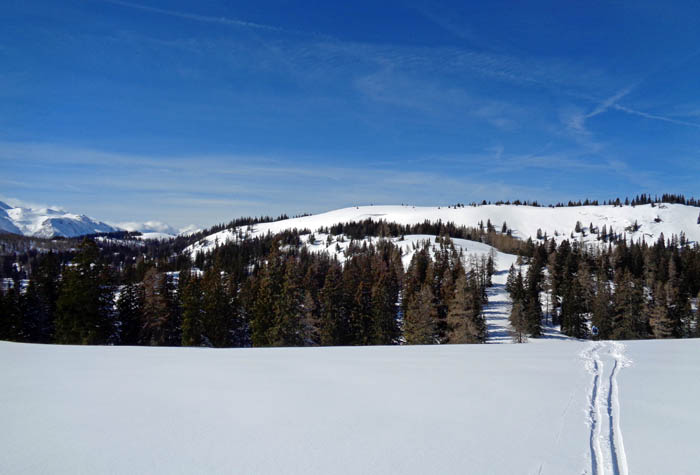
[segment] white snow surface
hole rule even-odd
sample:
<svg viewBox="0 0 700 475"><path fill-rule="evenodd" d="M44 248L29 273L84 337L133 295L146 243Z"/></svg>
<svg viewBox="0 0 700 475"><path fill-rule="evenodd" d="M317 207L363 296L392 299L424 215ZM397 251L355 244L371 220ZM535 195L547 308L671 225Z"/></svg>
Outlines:
<svg viewBox="0 0 700 475"><path fill-rule="evenodd" d="M371 219L408 225L421 223L427 220L434 222L440 221L475 227L482 221L485 226L489 219L498 230L505 221L515 237L536 239L538 229L560 242L571 237L577 222L581 223L584 233L574 233L574 240L592 244L597 243L597 235L591 233L590 224L601 230L603 225L619 234L626 234L628 239L654 241L663 233L666 239L684 232L689 241L700 242L700 227L697 223L700 208L674 204L659 204L635 206L596 206L562 207L557 208L507 205L485 205L454 208L440 207L421 207L404 205L384 206L362 206L346 208L309 216L253 225L239 228L253 236L293 229L308 229L313 231L336 224ZM207 251L220 244L236 239L237 230L225 230L209 236L189 248L189 252ZM641 226L637 231L625 231L636 222Z"/></svg>
<svg viewBox="0 0 700 475"><path fill-rule="evenodd" d="M536 345L464 345L332 348L226 349L49 346L0 342L0 419L4 424L0 436L0 472L13 474L136 473L225 473L354 474L358 473L621 474L697 474L700 463L695 455L700 438L697 403L700 392L700 341L579 342L550 340Z"/></svg>
<svg viewBox="0 0 700 475"><path fill-rule="evenodd" d="M437 236L416 234L393 238L367 238L360 240L355 240L355 244L361 246L365 244L376 243L383 239L391 242L401 249L404 268L408 268L414 254L429 243L429 249L433 257L440 249L440 244ZM518 256L503 253L488 245L480 242L456 238L451 240L457 252L462 252L464 264L468 267L471 259L493 256L495 268L508 270L515 262ZM314 242L310 242L311 235L304 235L300 236L303 245L311 252L328 252L332 257L336 257L341 263L347 259L345 253L349 248L351 240L344 236L342 242L331 236L333 240L331 244L327 244L326 240L329 235L321 233L314 233Z"/></svg>

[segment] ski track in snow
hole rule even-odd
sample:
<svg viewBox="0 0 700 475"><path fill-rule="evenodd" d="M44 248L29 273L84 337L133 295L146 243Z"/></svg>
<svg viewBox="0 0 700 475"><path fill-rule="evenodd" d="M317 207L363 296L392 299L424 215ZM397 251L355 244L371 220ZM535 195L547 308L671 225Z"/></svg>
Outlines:
<svg viewBox="0 0 700 475"><path fill-rule="evenodd" d="M620 424L620 409L619 388L617 378L621 368L629 366L631 362L624 356L625 346L618 342L593 342L580 355L592 377L591 389L588 398L588 421L590 428L589 444L591 471L591 475L628 475L628 466Z"/></svg>

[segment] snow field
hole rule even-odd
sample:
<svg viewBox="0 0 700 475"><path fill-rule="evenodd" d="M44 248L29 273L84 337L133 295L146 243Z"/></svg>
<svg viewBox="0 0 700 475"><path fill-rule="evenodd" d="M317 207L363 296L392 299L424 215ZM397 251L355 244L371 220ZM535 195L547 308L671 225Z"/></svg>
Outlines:
<svg viewBox="0 0 700 475"><path fill-rule="evenodd" d="M0 420L4 421L0 437L0 471L4 473L355 473L630 474L697 474L700 415L696 409L700 387L700 340L610 342L546 341L536 345L448 345L442 346L209 350L179 348L79 347L0 343Z"/></svg>

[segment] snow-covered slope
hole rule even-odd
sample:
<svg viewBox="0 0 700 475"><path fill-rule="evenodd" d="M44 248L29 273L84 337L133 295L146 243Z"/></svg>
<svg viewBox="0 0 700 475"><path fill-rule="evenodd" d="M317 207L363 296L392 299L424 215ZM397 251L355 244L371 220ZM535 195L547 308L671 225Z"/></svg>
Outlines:
<svg viewBox="0 0 700 475"><path fill-rule="evenodd" d="M57 236L71 237L89 234L118 231L120 229L85 216L47 208L12 207L0 201L0 231L39 237L49 238Z"/></svg>
<svg viewBox="0 0 700 475"><path fill-rule="evenodd" d="M485 224L490 220L499 232L504 221L516 237L536 239L539 230L558 240L573 239L591 243L597 242L597 234L591 233L590 224L600 232L605 225L608 232L625 233L629 239L656 240L663 233L666 237L683 232L690 241L700 242L700 227L697 223L700 208L674 204L659 204L635 206L589 206L556 208L506 205L495 205L471 206L455 208L438 207L388 206L366 206L347 208L321 214L250 226L252 236L270 232L274 233L294 228L315 230L336 224L368 219L381 220L407 225L421 223L427 220L434 222L440 220L466 226L475 227L481 222ZM237 231L225 230L207 237L190 248L190 252L205 251L235 238ZM581 223L583 233L575 233L577 221ZM639 226L636 231L631 228L636 222Z"/></svg>
<svg viewBox="0 0 700 475"><path fill-rule="evenodd" d="M461 239L451 239L452 244L457 252L461 252L466 263L473 258L477 259L490 256L494 259L494 264L497 270L503 270L507 272L511 265L515 263L517 256L503 253L484 243ZM336 237L331 236L328 242L329 235L322 233L315 233L313 242L310 241L310 234L300 236L302 243L310 252L328 252L332 257L336 257L342 264L346 259L346 253L352 241L345 237L341 240ZM414 254L420 249L427 245L432 255L439 251L440 247L439 238L431 235L406 235L401 238L385 238L402 250L402 261L406 269ZM356 240L355 244L360 246L376 242L381 238L367 238L362 240Z"/></svg>
<svg viewBox="0 0 700 475"><path fill-rule="evenodd" d="M455 345L394 347L247 349L220 350L175 348L85 347L0 343L0 421L0 470L4 473L114 473L246 473L330 474L380 473L599 474L697 474L700 416L696 406L700 387L700 340L676 341L603 342L549 341L534 345Z"/></svg>

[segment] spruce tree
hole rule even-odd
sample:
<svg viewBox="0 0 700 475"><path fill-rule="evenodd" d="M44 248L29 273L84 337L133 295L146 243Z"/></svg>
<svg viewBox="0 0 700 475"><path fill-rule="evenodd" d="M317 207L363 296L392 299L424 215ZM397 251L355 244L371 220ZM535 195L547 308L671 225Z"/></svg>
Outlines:
<svg viewBox="0 0 700 475"><path fill-rule="evenodd" d="M197 276L193 275L188 271L184 271L180 273L179 288L180 299L182 303L182 346L201 346L204 340L203 330L204 308L204 303L203 292L201 286L201 281Z"/></svg>
<svg viewBox="0 0 700 475"><path fill-rule="evenodd" d="M570 283L565 288L561 304L561 331L567 335L577 338L585 338L587 335L587 329L584 311L584 305L582 293L578 279L572 279Z"/></svg>
<svg viewBox="0 0 700 475"><path fill-rule="evenodd" d="M379 345L388 345L396 343L400 335L400 331L397 320L398 283L388 270L382 270L373 286L371 293L371 309L373 321L373 330L371 343Z"/></svg>
<svg viewBox="0 0 700 475"><path fill-rule="evenodd" d="M276 340L273 330L277 320L277 312L278 308L277 301L281 292L282 277L281 266L279 255L274 242L271 254L266 264L255 280L254 287L254 293L250 307L251 338L253 346L257 347L274 345Z"/></svg>
<svg viewBox="0 0 700 475"><path fill-rule="evenodd" d="M0 340L15 341L22 341L22 320L21 297L19 289L19 280L15 280L14 285L4 291L0 287Z"/></svg>
<svg viewBox="0 0 700 475"><path fill-rule="evenodd" d="M108 270L99 259L99 249L94 241L85 239L79 247L79 251L75 258L72 266L65 269L57 301L56 334L56 343L69 344L105 344L115 342L117 337L113 312L113 294Z"/></svg>
<svg viewBox="0 0 700 475"><path fill-rule="evenodd" d="M598 275L596 282L596 290L592 304L592 323L598 330L598 337L601 339L610 339L612 331L612 292L606 275Z"/></svg>
<svg viewBox="0 0 700 475"><path fill-rule="evenodd" d="M334 345L342 345L347 344L347 321L345 309L342 282L342 269L339 263L334 260L331 265L327 273L320 294L320 339L321 345L327 346Z"/></svg>
<svg viewBox="0 0 700 475"><path fill-rule="evenodd" d="M654 337L658 339L671 338L674 336L674 323L670 314L666 290L663 284L658 282L653 292L653 299L649 306L649 313L650 324Z"/></svg>
<svg viewBox="0 0 700 475"><path fill-rule="evenodd" d="M318 346L320 343L320 321L317 310L318 310L318 306L315 301L312 294L309 290L305 290L304 299L302 308L301 337L303 346Z"/></svg>
<svg viewBox="0 0 700 475"><path fill-rule="evenodd" d="M518 343L523 343L526 339L528 321L521 300L514 300L509 318L513 333L513 340Z"/></svg>
<svg viewBox="0 0 700 475"><path fill-rule="evenodd" d="M206 272L201 283L203 296L202 300L203 312L201 323L202 327L203 343L213 347L231 347L233 323L236 317L232 299L227 284L228 280L219 268L213 267Z"/></svg>
<svg viewBox="0 0 700 475"><path fill-rule="evenodd" d="M448 338L448 343L481 343L485 341L486 333L486 327L485 322L481 314L481 303L477 293L471 287L468 282L466 274L462 273L456 280L453 296L449 303L449 308L447 316Z"/></svg>
<svg viewBox="0 0 700 475"><path fill-rule="evenodd" d="M165 345L167 341L167 336L166 327L169 317L168 299L166 283L167 278L165 274L160 272L152 266L146 273L142 282L144 294L143 317L143 322L141 326L141 342L146 345L157 346Z"/></svg>
<svg viewBox="0 0 700 475"><path fill-rule="evenodd" d="M119 323L119 344L124 345L138 345L139 339L144 318L143 316L144 296L142 287L139 283L129 282L122 287L116 304L117 312L117 319Z"/></svg>
<svg viewBox="0 0 700 475"><path fill-rule="evenodd" d="M644 295L641 281L633 276L630 272L625 270L616 272L614 285L615 289L613 300L613 321L611 337L614 339L635 339L646 338L649 332L648 325L648 319L643 310Z"/></svg>
<svg viewBox="0 0 700 475"><path fill-rule="evenodd" d="M432 287L427 281L418 292L411 297L408 303L404 317L404 337L407 344L432 344L436 342L436 332L437 314Z"/></svg>
<svg viewBox="0 0 700 475"><path fill-rule="evenodd" d="M295 258L288 258L285 265L285 273L280 295L277 301L276 318L272 330L272 344L276 346L299 346L303 344L302 325L304 296L304 292L300 284L301 279Z"/></svg>

